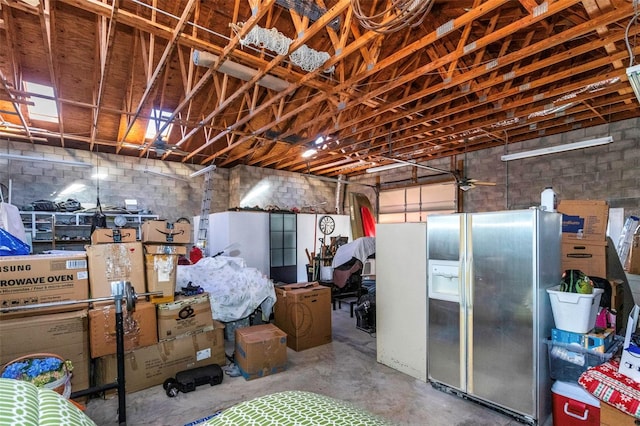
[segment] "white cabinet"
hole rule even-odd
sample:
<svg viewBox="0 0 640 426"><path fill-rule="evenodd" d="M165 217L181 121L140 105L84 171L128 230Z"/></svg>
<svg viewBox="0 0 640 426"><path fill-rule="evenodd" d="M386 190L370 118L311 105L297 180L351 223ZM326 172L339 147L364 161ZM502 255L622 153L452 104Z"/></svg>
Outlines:
<svg viewBox="0 0 640 426"><path fill-rule="evenodd" d="M427 278L426 223L416 223L378 224L376 228L376 325L377 361L425 382L427 378Z"/></svg>

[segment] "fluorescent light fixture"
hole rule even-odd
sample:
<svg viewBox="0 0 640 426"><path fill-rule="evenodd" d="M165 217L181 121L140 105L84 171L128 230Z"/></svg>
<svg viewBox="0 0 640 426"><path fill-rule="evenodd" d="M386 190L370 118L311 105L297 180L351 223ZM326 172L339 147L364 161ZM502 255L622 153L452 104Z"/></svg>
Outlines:
<svg viewBox="0 0 640 426"><path fill-rule="evenodd" d="M629 82L637 98L640 103L640 65L636 65L630 67L626 69L626 73L628 77Z"/></svg>
<svg viewBox="0 0 640 426"><path fill-rule="evenodd" d="M145 169L141 171L146 174L150 174L155 176L167 178L176 180L184 182L188 182L188 180L183 178L176 175L172 175L159 172L155 172L150 170Z"/></svg>
<svg viewBox="0 0 640 426"><path fill-rule="evenodd" d="M412 164L397 163L393 163L393 164L378 166L366 169L366 173L374 173L389 170L407 166Z"/></svg>
<svg viewBox="0 0 640 426"><path fill-rule="evenodd" d="M250 80L256 75L258 71L244 65L227 60L220 65L218 71L239 79L246 81ZM267 74L257 81L258 85L277 91L282 91L286 89L290 86L290 83L286 81L268 74ZM194 64L198 66L209 67L213 65L218 59L217 55L207 52L195 50L192 57Z"/></svg>
<svg viewBox="0 0 640 426"><path fill-rule="evenodd" d="M613 142L613 138L610 136L589 140L572 143L544 148L534 150L515 153L501 156L501 161L508 161L533 157L550 154L585 148L607 144Z"/></svg>
<svg viewBox="0 0 640 426"><path fill-rule="evenodd" d="M307 158L312 156L317 153L317 150L313 149L308 149L301 155L303 158Z"/></svg>
<svg viewBox="0 0 640 426"><path fill-rule="evenodd" d="M20 155L0 153L0 158L4 158L13 160L24 161L42 162L62 164L81 167L93 167L92 164L81 162L75 161L54 159L41 157L33 157Z"/></svg>
<svg viewBox="0 0 640 426"><path fill-rule="evenodd" d="M196 177L205 173L216 169L216 166L214 165L210 165L193 173L188 176L191 178L192 178Z"/></svg>

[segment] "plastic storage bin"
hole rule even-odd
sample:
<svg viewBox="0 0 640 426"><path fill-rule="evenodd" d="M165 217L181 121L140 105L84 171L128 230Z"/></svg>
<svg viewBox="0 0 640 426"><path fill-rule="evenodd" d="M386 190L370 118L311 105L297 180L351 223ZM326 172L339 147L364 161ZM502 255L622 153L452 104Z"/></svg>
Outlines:
<svg viewBox="0 0 640 426"><path fill-rule="evenodd" d="M560 381L556 381L552 386L553 424L565 426L600 426L600 401L576 383L572 383Z"/></svg>
<svg viewBox="0 0 640 426"><path fill-rule="evenodd" d="M551 339L544 340L548 347L549 367L551 378L558 380L570 382L577 382L581 374L586 371L589 367L597 366L606 362L623 346L624 339L617 335L612 346L604 353L596 351L588 350L576 344L570 344L552 341Z"/></svg>
<svg viewBox="0 0 640 426"><path fill-rule="evenodd" d="M592 294L584 294L572 293L560 291L560 285L547 289L550 298L552 310L556 328L577 333L586 333L594 328L602 294L605 290L598 288L594 288Z"/></svg>

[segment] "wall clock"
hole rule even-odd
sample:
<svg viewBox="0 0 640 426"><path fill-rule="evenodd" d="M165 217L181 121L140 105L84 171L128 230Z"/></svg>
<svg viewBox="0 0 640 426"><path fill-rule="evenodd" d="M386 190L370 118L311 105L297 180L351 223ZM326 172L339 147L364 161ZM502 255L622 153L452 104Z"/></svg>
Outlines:
<svg viewBox="0 0 640 426"><path fill-rule="evenodd" d="M331 234L334 231L335 227L335 223L334 219L330 216L325 216L320 217L319 224L319 228L321 232L325 235Z"/></svg>

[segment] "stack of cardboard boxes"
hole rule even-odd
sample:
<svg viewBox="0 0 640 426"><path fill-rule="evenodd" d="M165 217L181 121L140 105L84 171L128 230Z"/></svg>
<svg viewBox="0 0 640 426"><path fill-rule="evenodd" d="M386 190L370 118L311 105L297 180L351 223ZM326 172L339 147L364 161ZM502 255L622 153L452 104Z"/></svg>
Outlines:
<svg viewBox="0 0 640 426"><path fill-rule="evenodd" d="M135 231L99 229L92 236L92 245L86 247L86 251L66 254L0 257L0 307L18 307L42 303L75 301L111 297L111 281L129 281L136 293L162 292L148 301L140 297L133 312L124 312L124 332L126 387L131 392L159 384L184 369L215 363L224 365L226 361L223 336L224 325L213 320L208 294L174 297L178 257L186 252L186 244L190 243L191 229L190 224L149 221L142 225L142 242L135 241ZM35 353L54 353L73 362L72 391L88 389L91 383L97 385L112 383L117 379L115 329L115 306L112 300L81 303L0 313L0 365L24 355ZM95 382L90 381L90 359L95 361Z"/></svg>
<svg viewBox="0 0 640 426"><path fill-rule="evenodd" d="M592 200L562 200L558 206L558 212L563 213L562 226L562 270L573 269L578 269L591 277L599 277L608 280L612 287L611 308L617 312L622 312L623 296L623 282L619 279L609 279L607 272L606 252L607 248L606 232L607 228L609 207L606 201ZM616 321L616 330L620 330L622 325L621 321Z"/></svg>
<svg viewBox="0 0 640 426"><path fill-rule="evenodd" d="M562 213L562 270L578 269L588 275L607 279L606 260L606 232L608 221L608 205L606 201L590 200L562 200L558 206L558 212Z"/></svg>
<svg viewBox="0 0 640 426"><path fill-rule="evenodd" d="M90 383L89 369L88 302L50 308L42 308L4 313L0 309L0 366L22 356L37 353L53 353L72 361L74 368L71 384L74 390L87 389ZM89 292L87 259L84 253L64 255L36 255L0 257L0 308L7 308L46 303L85 300L89 297Z"/></svg>
<svg viewBox="0 0 640 426"><path fill-rule="evenodd" d="M213 319L208 293L189 296L175 296L176 274L179 256L186 253L191 234L190 224L149 221L142 225L142 241L137 241L125 230L96 230L86 251L66 254L0 257L0 307L24 306L50 302L78 301L102 298L106 300L0 313L0 366L23 355L35 353L55 353L73 362L72 391L86 390L90 387L114 383L117 379L115 305L111 298L111 281L129 281L137 294L152 292L160 293L146 300L140 296L132 313L123 308L126 390L132 392L160 384L180 371L211 364L225 365L224 325ZM297 351L331 342L331 289L314 282L293 284L277 288L277 301L275 307L275 323L235 329L235 360L243 376L249 380L284 371L287 366L287 345ZM93 373L90 381L90 366L93 362Z"/></svg>

